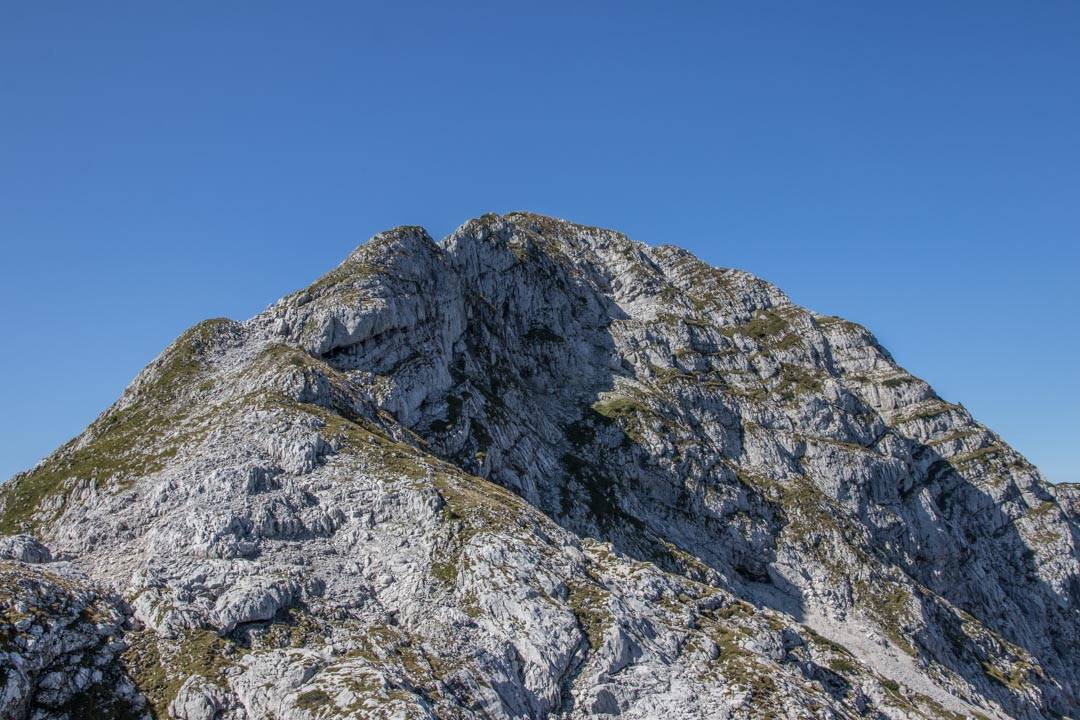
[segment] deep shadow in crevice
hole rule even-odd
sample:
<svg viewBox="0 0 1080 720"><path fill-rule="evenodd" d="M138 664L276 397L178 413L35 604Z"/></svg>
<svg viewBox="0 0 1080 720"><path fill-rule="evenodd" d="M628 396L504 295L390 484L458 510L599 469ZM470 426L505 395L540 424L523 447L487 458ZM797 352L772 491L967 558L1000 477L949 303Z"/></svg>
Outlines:
<svg viewBox="0 0 1080 720"><path fill-rule="evenodd" d="M657 417L649 403L595 407L623 380L635 379L649 367L647 352L639 347L617 347L611 326L628 318L610 296L607 277L574 277L587 271L534 252L528 266L508 259L497 280L482 273L469 282L461 271L464 312L469 319L460 337L443 339L441 318L427 318L425 326L402 331L397 338L410 346L412 361L437 367L454 381L449 389L432 388L416 413L421 419L413 426L443 458L510 489L573 533L611 544L617 552L758 600L801 621L806 611L804 594L772 570L787 519L783 502L769 498L723 459L737 460L743 447L679 447L679 408L664 404ZM1058 698L1047 692L1048 710L1065 712L1074 702L1078 639L1066 633L1044 646L1043 638L1025 636L1010 617L1025 617L1027 627L1063 627L1074 633L1080 594L1074 584L1062 598L1031 571L1028 547L997 501L929 446L908 437L911 467L898 486L906 489L892 499L874 499L860 487L867 505L883 511L903 509L904 523L885 530L850 513L837 532L860 528L874 539L864 549L874 561L897 567L931 592L917 592L920 604L945 637L957 638L953 612L936 598L943 597L1041 660L1049 681L1062 687ZM989 689L1006 706L1025 712L1035 709L1007 686L995 691L977 657L958 641L950 648L936 648L929 632L915 638L930 657L976 686ZM712 409L696 408L695 423L705 419L740 436L743 426L737 403L715 389ZM357 367L358 357L374 363L373 372L386 368L365 349L357 354L342 348L326 360ZM657 423L646 445L634 424ZM993 569L993 585L984 586L977 572ZM690 440L713 442L696 430ZM925 497L936 512L930 517L922 503ZM860 546L860 538L845 534L846 542ZM664 434L665 412L673 430Z"/></svg>

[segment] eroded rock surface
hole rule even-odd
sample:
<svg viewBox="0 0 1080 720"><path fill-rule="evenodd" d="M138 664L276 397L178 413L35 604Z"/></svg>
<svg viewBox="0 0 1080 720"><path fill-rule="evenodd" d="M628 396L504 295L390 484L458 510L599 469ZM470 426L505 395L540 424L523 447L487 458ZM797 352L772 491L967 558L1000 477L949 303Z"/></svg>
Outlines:
<svg viewBox="0 0 1080 720"><path fill-rule="evenodd" d="M712 268L676 247L648 247L614 232L517 212L473 220L437 244L421 228L400 227L372 238L326 276L247 321L209 320L183 334L81 435L0 489L0 531L28 535L0 539L4 612L68 620L39 626L52 640L27 647L26 627L4 636L4 714L14 718L61 718L77 696L115 712L189 720L279 718L1050 718L1075 716L1080 688L1080 584L1076 487L1050 484L1003 440L899 366L865 328L795 306L777 288L742 271Z"/></svg>
<svg viewBox="0 0 1080 720"><path fill-rule="evenodd" d="M127 619L121 600L102 591L80 572L64 563L53 563L49 567L0 559L0 708L5 718L34 717L88 717L80 710L91 706L95 713L90 717L139 717L147 703L128 675L120 659L125 646L123 634Z"/></svg>

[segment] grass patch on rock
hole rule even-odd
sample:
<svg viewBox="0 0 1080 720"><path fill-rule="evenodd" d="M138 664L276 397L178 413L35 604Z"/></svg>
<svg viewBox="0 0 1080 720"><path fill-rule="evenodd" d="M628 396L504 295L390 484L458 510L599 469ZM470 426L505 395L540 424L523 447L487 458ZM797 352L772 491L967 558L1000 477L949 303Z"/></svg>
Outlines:
<svg viewBox="0 0 1080 720"><path fill-rule="evenodd" d="M224 672L233 662L233 649L230 643L209 630L190 631L174 642L167 641L148 629L126 633L129 646L123 654L123 663L137 686L149 702L157 718L168 718L168 707L188 678L198 675L212 683L224 686L226 682Z"/></svg>
<svg viewBox="0 0 1080 720"><path fill-rule="evenodd" d="M223 340L234 323L225 319L214 319L198 324L181 335L135 382L120 401L95 420L81 436L67 443L32 470L18 475L0 489L0 533L9 534L36 528L41 510L49 508L49 520L59 516L76 481L87 481L100 489L116 482L121 489L138 477L160 471L191 436L178 429L191 413L192 404L203 391L197 381L206 369L213 346Z"/></svg>

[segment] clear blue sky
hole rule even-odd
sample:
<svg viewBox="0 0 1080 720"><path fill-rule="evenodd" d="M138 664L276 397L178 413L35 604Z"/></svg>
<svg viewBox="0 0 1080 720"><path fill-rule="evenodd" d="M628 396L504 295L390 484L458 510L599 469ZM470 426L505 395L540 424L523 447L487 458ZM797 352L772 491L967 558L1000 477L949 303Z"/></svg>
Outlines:
<svg viewBox="0 0 1080 720"><path fill-rule="evenodd" d="M437 237L482 212L524 209L622 229L639 240L683 245L714 264L745 268L777 283L802 305L866 323L906 367L929 380L947 400L961 401L1058 481L1079 481L1080 384L1076 286L1080 256L1080 2L805 2L556 4L194 2L186 3L6 2L0 14L0 307L1 477L28 466L86 426L179 331L208 316L245 318L324 272L375 231L399 224L423 224Z"/></svg>

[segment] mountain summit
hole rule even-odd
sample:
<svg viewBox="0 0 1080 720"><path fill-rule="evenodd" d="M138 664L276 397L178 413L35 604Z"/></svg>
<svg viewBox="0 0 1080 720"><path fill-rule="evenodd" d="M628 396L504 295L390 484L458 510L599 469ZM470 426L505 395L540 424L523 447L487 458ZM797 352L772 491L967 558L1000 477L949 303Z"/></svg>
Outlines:
<svg viewBox="0 0 1080 720"><path fill-rule="evenodd" d="M5 718L166 717L188 720L371 718L1075 718L1080 690L1080 488L1052 484L1003 440L899 366L864 327L795 306L778 288L743 271L713 268L675 246L646 246L615 232L526 213L472 219L439 243L417 226L380 232L325 276L247 321L209 320L182 334L79 436L0 490L0 716Z"/></svg>

